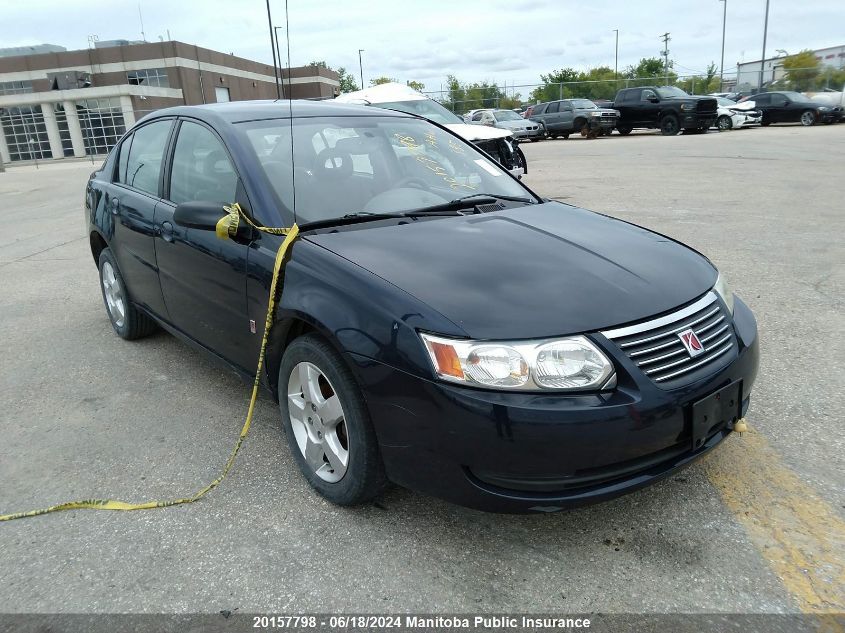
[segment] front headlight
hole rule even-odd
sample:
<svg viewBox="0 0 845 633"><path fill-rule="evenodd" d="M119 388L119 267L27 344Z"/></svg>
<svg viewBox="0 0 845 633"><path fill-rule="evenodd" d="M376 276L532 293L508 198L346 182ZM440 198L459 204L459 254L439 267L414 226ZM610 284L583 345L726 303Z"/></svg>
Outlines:
<svg viewBox="0 0 845 633"><path fill-rule="evenodd" d="M612 364L598 348L583 336L535 341L476 341L453 339L419 333L430 357L435 375L441 379L466 385L511 390L581 390L598 389L609 383L614 373Z"/></svg>
<svg viewBox="0 0 845 633"><path fill-rule="evenodd" d="M695 104L689 103L681 103L680 106L680 110L683 111L687 111L692 110L695 108Z"/></svg>
<svg viewBox="0 0 845 633"><path fill-rule="evenodd" d="M733 314L734 310L734 296L721 273L719 273L713 289L722 299L726 305L730 313Z"/></svg>
<svg viewBox="0 0 845 633"><path fill-rule="evenodd" d="M601 117L602 115L602 113L600 112L592 112L591 115L593 117Z"/></svg>

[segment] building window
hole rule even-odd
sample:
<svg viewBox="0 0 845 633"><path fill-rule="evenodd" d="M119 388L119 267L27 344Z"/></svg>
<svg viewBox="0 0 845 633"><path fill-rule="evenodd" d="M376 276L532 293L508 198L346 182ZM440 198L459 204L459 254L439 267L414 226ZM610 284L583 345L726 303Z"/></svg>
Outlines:
<svg viewBox="0 0 845 633"><path fill-rule="evenodd" d="M75 102L87 154L107 154L127 130L126 129L119 98L106 98L102 99L92 99Z"/></svg>
<svg viewBox="0 0 845 633"><path fill-rule="evenodd" d="M218 103L223 102L230 102L230 93L228 87L215 87L215 98Z"/></svg>
<svg viewBox="0 0 845 633"><path fill-rule="evenodd" d="M27 93L32 93L33 91L32 83L29 81L11 81L9 82L0 82L0 95L7 95Z"/></svg>
<svg viewBox="0 0 845 633"><path fill-rule="evenodd" d="M128 83L132 85L142 85L167 88L170 87L166 69L162 68L146 69L127 72Z"/></svg>
<svg viewBox="0 0 845 633"><path fill-rule="evenodd" d="M52 158L45 122L40 105L0 108L0 121L8 147L11 161L15 161Z"/></svg>
<svg viewBox="0 0 845 633"><path fill-rule="evenodd" d="M59 132L64 157L70 157L74 156L73 144L68 125L67 114L64 108L64 105L60 103L56 103L54 106L55 115Z"/></svg>

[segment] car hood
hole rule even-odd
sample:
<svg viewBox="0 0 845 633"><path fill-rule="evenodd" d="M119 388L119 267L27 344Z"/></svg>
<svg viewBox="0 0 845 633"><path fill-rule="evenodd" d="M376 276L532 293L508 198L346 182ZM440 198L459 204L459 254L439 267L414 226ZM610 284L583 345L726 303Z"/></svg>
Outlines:
<svg viewBox="0 0 845 633"><path fill-rule="evenodd" d="M505 138L511 135L509 131L488 126L480 125L475 125L451 123L444 126L463 138L471 142L475 141L501 138Z"/></svg>
<svg viewBox="0 0 845 633"><path fill-rule="evenodd" d="M424 302L460 327L468 336L481 339L538 338L593 331L638 321L676 308L699 297L715 285L716 271L705 257L674 240L628 223L556 202L551 202L484 214L415 221L389 226L358 225L353 229L308 236L309 240L368 270Z"/></svg>
<svg viewBox="0 0 845 633"><path fill-rule="evenodd" d="M728 106L719 106L733 110L737 110L744 111L753 110L757 107L755 101L744 101Z"/></svg>

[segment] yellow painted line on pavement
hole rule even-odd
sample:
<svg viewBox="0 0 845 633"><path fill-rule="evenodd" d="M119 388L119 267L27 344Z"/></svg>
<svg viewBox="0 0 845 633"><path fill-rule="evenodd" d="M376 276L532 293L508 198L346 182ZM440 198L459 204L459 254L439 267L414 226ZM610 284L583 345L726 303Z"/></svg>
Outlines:
<svg viewBox="0 0 845 633"><path fill-rule="evenodd" d="M845 523L835 510L783 463L779 455L759 432L751 429L741 437L733 436L703 464L704 470L726 505L744 526L754 544L794 598L802 612L810 614L841 614L845 609Z"/></svg>

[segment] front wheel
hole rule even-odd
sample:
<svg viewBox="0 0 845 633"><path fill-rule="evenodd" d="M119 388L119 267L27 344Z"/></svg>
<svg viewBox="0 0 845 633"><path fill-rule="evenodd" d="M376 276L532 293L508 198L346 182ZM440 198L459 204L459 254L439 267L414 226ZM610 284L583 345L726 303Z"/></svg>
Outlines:
<svg viewBox="0 0 845 633"><path fill-rule="evenodd" d="M280 411L290 450L301 472L310 485L329 501L341 505L354 505L369 501L381 492L386 481L376 438L363 397L350 371L338 354L324 339L309 333L297 339L286 348L280 367L278 387Z"/></svg>
<svg viewBox="0 0 845 633"><path fill-rule="evenodd" d="M620 135L626 136L632 133L633 128L630 127L618 126L616 128Z"/></svg>
<svg viewBox="0 0 845 633"><path fill-rule="evenodd" d="M817 122L817 118L815 112L811 110L807 110L801 113L800 121L803 126L812 126Z"/></svg>
<svg viewBox="0 0 845 633"><path fill-rule="evenodd" d="M662 135L668 136L677 135L680 129L678 119L674 114L667 114L660 121L660 128Z"/></svg>
<svg viewBox="0 0 845 633"><path fill-rule="evenodd" d="M717 120L717 128L721 131L727 131L732 129L732 121L730 117L726 115L721 115Z"/></svg>

